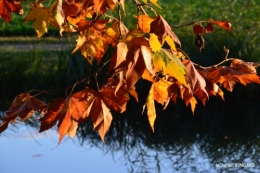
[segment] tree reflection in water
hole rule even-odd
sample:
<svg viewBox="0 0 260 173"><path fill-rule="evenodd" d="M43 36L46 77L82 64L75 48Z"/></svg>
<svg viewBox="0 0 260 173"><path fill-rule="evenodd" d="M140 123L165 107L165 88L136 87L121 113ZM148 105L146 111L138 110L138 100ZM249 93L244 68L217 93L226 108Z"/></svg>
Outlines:
<svg viewBox="0 0 260 173"><path fill-rule="evenodd" d="M91 122L80 124L77 133L78 140L82 146L87 145L99 148L107 153L112 155L122 153L122 157L130 172L164 172L165 169L169 172L233 172L257 172L260 168L260 140L259 136L260 132L260 97L255 97L251 98L245 97L239 97L235 94L230 94L226 93L225 102L218 97L211 97L207 103L206 107L198 103L194 116L191 110L184 105L183 101L178 100L177 104L171 103L165 111L158 104L157 117L155 124L155 131L153 134L148 122L146 114L142 115L142 104L137 104L132 98L128 104L127 112L120 114L113 112L113 121L105 139L107 144L103 144L98 134L94 131ZM229 168L216 168L217 163L254 163L256 167L237 167L233 166ZM25 122L39 129L39 125L35 119L31 119Z"/></svg>
<svg viewBox="0 0 260 173"><path fill-rule="evenodd" d="M96 133L91 133L93 126L89 123L83 124L79 127L78 134L79 139L82 145L89 143L96 147L100 147L107 153L123 152L123 156L130 172L159 172L165 168L170 172L208 172L209 168L213 172L227 172L232 171L236 172L240 171L255 172L260 168L259 164L260 160L259 154L260 150L260 115L259 98L243 98L231 95L226 97L225 103L220 98L214 97L210 98L206 106L199 104L197 107L194 116L180 99L177 104L171 103L168 109L164 110L158 106L158 112L155 127L155 133L152 133L146 114L142 115L142 108L137 106L133 101L128 106L128 110L132 110L122 114L118 114L114 113L114 119L106 138L105 149L99 137ZM229 168L216 168L217 163L254 163L256 167L237 167L233 166Z"/></svg>

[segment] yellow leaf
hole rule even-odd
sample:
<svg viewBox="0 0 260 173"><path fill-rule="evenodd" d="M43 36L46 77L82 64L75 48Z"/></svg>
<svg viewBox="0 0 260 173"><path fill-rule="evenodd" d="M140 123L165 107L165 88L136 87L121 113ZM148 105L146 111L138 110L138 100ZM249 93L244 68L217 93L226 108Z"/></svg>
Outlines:
<svg viewBox="0 0 260 173"><path fill-rule="evenodd" d="M154 101L154 86L152 85L148 95L146 103L147 111L148 119L153 132L154 132L154 124L156 117L156 113Z"/></svg>
<svg viewBox="0 0 260 173"><path fill-rule="evenodd" d="M157 0L151 0L149 1L158 7L158 8L163 9L157 4Z"/></svg>
<svg viewBox="0 0 260 173"><path fill-rule="evenodd" d="M152 33L150 34L149 43L151 48L153 52L156 52L160 50L162 46L158 39L158 36Z"/></svg>
<svg viewBox="0 0 260 173"><path fill-rule="evenodd" d="M73 51L71 52L73 53L77 51L85 42L86 41L86 37L83 35L84 36L79 36L77 40L76 39L77 44Z"/></svg>
<svg viewBox="0 0 260 173"><path fill-rule="evenodd" d="M65 21L65 17L62 7L62 0L58 0L53 3L51 8L50 8L52 15L53 20L52 18L52 20L54 23L53 25L55 25L55 23L58 25L60 30L60 34L62 37L62 32L64 31L63 27L62 27Z"/></svg>
<svg viewBox="0 0 260 173"><path fill-rule="evenodd" d="M154 99L159 103L163 105L168 102L169 99L168 94L168 87L173 83L162 79L161 79L158 81L153 83L154 93Z"/></svg>
<svg viewBox="0 0 260 173"><path fill-rule="evenodd" d="M45 33L47 33L47 28L48 28L51 15L51 13L49 9L48 8L40 7L35 7L32 5L31 4L31 8L27 15L24 19L23 22L32 21L34 21L34 26L33 24L35 31L36 29L37 37L39 38Z"/></svg>
<svg viewBox="0 0 260 173"><path fill-rule="evenodd" d="M172 38L168 36L167 35L164 39L164 41L166 41L171 48L176 54L177 52L177 50L174 42Z"/></svg>
<svg viewBox="0 0 260 173"><path fill-rule="evenodd" d="M166 67L163 71L164 74L168 74L174 77L180 82L184 85L187 86L186 80L185 78L185 74L186 74L184 65L182 63L179 58L175 55L164 49L160 49L162 50L155 53L158 57L162 59L165 64L163 67L167 66ZM155 65L155 62L154 63Z"/></svg>
<svg viewBox="0 0 260 173"><path fill-rule="evenodd" d="M148 3L147 0L142 0L146 5Z"/></svg>

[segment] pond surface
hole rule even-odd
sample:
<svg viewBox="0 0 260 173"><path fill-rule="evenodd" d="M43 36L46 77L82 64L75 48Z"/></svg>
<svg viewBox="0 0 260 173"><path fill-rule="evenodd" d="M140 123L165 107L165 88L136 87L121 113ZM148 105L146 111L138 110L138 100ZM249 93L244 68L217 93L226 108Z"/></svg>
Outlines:
<svg viewBox="0 0 260 173"><path fill-rule="evenodd" d="M155 124L155 132L152 133L146 114L142 115L142 105L130 101L128 105L128 112L121 114L117 114L113 113L113 121L105 139L106 143L104 144L98 135L93 129L91 122L87 122L80 125L77 132L77 136L73 139L66 137L58 147L58 135L55 128L44 133L38 133L39 123L36 116L24 123L17 123L11 126L0 135L0 172L6 173L23 172L51 173L62 172L91 172L102 173L106 172L135 173L144 173L148 172L155 173L159 172L164 173L181 172L217 172L259 172L260 168L260 97L248 98L241 98L231 95L227 95L224 101L217 97L210 98L205 107L199 103L193 116L190 109L180 99L177 104L171 103L166 110L162 110L158 104L157 117Z"/></svg>

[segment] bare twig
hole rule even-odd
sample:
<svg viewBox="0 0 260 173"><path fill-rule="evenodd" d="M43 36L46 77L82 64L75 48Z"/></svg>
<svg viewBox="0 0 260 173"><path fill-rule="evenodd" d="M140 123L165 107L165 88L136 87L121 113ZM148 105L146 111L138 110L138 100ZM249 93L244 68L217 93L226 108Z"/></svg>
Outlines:
<svg viewBox="0 0 260 173"><path fill-rule="evenodd" d="M185 24L178 26L171 26L171 28L178 29L182 27L189 26L190 25L194 25L196 23L205 22L209 22L207 21L196 21L198 22L193 22Z"/></svg>
<svg viewBox="0 0 260 173"><path fill-rule="evenodd" d="M121 14L121 5L118 5L118 12L117 10L118 14L118 22L119 36L118 38L120 41L121 35L122 37L121 24L122 19Z"/></svg>

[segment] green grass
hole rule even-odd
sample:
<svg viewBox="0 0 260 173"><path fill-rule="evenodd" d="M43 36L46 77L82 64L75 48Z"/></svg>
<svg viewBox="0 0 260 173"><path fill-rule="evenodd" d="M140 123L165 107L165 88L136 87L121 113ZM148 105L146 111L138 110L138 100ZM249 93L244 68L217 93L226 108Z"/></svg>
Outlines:
<svg viewBox="0 0 260 173"><path fill-rule="evenodd" d="M260 41L260 36L258 32L260 29L260 17L258 13L260 10L260 1L254 0L239 1L237 0L220 0L216 1L212 0L205 1L189 0L160 0L157 2L161 5L162 10L156 7L155 8L167 21L172 26L178 26L195 21L208 20L212 18L216 20L229 20L235 29L230 32L217 27L213 33L204 35L205 41L205 48L200 53L194 43L195 37L192 30L192 26L189 26L173 30L182 42L182 47L188 54L192 60L205 66L215 64L221 61L225 55L223 48L225 45L230 51L230 57L234 57L249 61L259 61L260 48L258 44ZM0 19L0 36L10 37L11 36L31 36L36 37L36 33L33 29L33 22L22 23L23 18L25 17L29 9L27 3L28 2L23 3L26 12L22 15L13 14L13 18L9 24L4 23L4 21ZM127 0L125 7L126 7L126 16L122 14L123 22L130 28L134 28L136 19L132 16L136 14L136 7ZM48 33L43 37L55 36L59 36L59 32L49 26ZM151 10L145 8L148 13L155 16Z"/></svg>

